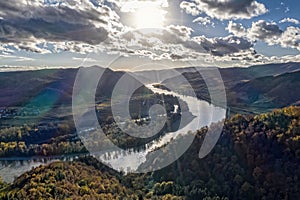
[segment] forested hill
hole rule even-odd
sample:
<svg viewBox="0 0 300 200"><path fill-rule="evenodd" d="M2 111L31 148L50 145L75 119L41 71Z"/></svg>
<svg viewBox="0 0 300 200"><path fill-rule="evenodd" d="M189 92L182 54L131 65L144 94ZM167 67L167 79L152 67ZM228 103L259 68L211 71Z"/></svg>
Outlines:
<svg viewBox="0 0 300 200"><path fill-rule="evenodd" d="M231 94L232 97L235 97L236 102L243 102L244 104L248 104L254 106L269 107L267 106L280 107L284 107L290 105L299 105L300 101L300 72L294 72L292 73L286 73L281 75L275 76L268 76L254 79L247 82L241 83L234 86L231 90L234 95Z"/></svg>
<svg viewBox="0 0 300 200"><path fill-rule="evenodd" d="M273 64L258 66L253 66L246 68L231 68L219 69L222 79L225 86L228 105L234 113L253 113L257 114L267 112L277 108L281 108L293 105L299 105L300 97L299 87L300 83L299 74L300 76L300 63L288 63L284 64ZM210 96L205 81L201 75L195 70L181 73L189 82L189 83L193 88L198 98L210 101ZM171 88L176 88L176 91L182 94L190 95L187 89L189 87L186 82L180 82L178 77L173 77L162 82L161 84L165 86L171 86ZM219 88L221 84L216 84L216 86L210 88L211 92L215 91L219 94ZM214 77L205 77L213 79Z"/></svg>
<svg viewBox="0 0 300 200"><path fill-rule="evenodd" d="M228 197L230 199L299 199L300 191L300 107L287 107L289 108L279 109L269 113L254 116L252 115L236 115L226 122L221 137L211 153L205 158L201 160L198 157L198 153L203 140L206 129L199 131L196 139L191 147L177 162L155 174L156 179L160 181L167 180L175 180L183 185L194 185L192 191L187 195L192 199L200 199L203 197L201 188L207 188L210 193Z"/></svg>
<svg viewBox="0 0 300 200"><path fill-rule="evenodd" d="M0 184L3 189L1 190L2 199L9 199L13 197L17 199L62 198L77 199L99 199L108 197L126 199L178 199L254 199L299 199L300 193L300 107L289 107L264 114L258 115L236 115L226 121L222 135L212 152L203 159L199 159L198 153L207 128L199 130L192 145L180 159L166 168L150 174L130 174L125 176L107 168L98 163L93 159L82 159L73 163L65 162L55 163L45 167L40 167L19 177L12 185L7 186ZM159 162L159 158L151 161L150 157L147 162Z"/></svg>

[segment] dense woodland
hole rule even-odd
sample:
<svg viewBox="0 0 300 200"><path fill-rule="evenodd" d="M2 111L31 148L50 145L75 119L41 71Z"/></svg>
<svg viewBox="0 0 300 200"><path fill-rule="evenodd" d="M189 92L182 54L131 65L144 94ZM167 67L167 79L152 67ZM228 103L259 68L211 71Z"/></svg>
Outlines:
<svg viewBox="0 0 300 200"><path fill-rule="evenodd" d="M15 180L13 184L0 183L1 199L106 199L238 199L297 199L300 195L300 107L290 107L259 115L236 115L226 121L222 135L212 152L203 159L198 159L198 153L207 128L199 130L192 145L184 155L177 161L164 169L148 174L124 174L116 172L104 166L91 157L81 158L73 162L57 162L46 166L42 166L24 174Z"/></svg>
<svg viewBox="0 0 300 200"><path fill-rule="evenodd" d="M203 137L207 129L203 129L198 132L197 137L190 149L175 163L168 167L154 174L157 180L161 181L166 180L173 180L182 185L191 186L196 185L195 189L192 193L186 194L192 199L199 199L201 196L201 188L206 187L211 193L227 197L230 199L297 199L300 195L300 170L299 166L300 162L300 107L290 107L279 110L276 110L270 113L254 116L249 115L245 116L241 115L236 115L226 122L222 135L212 152L205 158L201 160L197 157Z"/></svg>

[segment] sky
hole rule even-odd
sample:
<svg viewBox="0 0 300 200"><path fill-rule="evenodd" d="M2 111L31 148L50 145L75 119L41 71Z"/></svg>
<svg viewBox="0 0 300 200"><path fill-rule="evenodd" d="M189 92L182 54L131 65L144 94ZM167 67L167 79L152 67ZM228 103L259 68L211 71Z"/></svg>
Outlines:
<svg viewBox="0 0 300 200"><path fill-rule="evenodd" d="M119 70L143 70L146 66L152 68L165 66L172 67L197 66L215 66L222 67L247 66L271 63L300 62L300 18L299 14L300 2L293 0L197 0L182 1L176 0L11 0L9 1L0 1L0 71L25 70L62 67L66 68L73 67L97 65Z"/></svg>

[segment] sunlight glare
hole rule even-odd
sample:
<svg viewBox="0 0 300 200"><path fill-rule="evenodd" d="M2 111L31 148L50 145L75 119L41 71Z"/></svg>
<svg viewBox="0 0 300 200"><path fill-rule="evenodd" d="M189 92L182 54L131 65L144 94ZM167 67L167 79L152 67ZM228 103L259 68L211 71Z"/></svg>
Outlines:
<svg viewBox="0 0 300 200"><path fill-rule="evenodd" d="M145 28L163 28L165 20L166 11L161 8L161 7L153 5L148 4L147 6L144 6L137 9L134 15L134 25L135 27L140 29Z"/></svg>

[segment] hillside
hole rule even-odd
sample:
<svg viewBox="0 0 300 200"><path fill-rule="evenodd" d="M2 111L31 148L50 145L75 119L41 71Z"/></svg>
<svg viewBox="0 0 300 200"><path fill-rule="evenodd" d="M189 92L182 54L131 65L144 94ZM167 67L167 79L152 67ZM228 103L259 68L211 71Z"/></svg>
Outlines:
<svg viewBox="0 0 300 200"><path fill-rule="evenodd" d="M237 83L241 81L250 80L261 77L270 76L278 76L278 75L287 73L291 72L295 72L300 70L300 63L280 63L278 64L272 64L260 65L252 66L244 68L240 68L236 67L232 68L220 68L220 72L224 81L226 85L232 85Z"/></svg>
<svg viewBox="0 0 300 200"><path fill-rule="evenodd" d="M44 122L47 121L57 121L65 119L72 120L72 96L74 84L78 69L53 69L49 70L26 71L18 72L4 72L0 73L0 109L8 109L7 113L11 115L10 117L4 117L1 119L14 118L9 120L0 120L0 124L15 125L19 125ZM113 71L108 68L104 72L99 82L95 96L96 103L101 102L110 101L111 95L115 85L124 74L124 72L118 71ZM145 94L151 94L152 92L143 86L133 94L136 98ZM141 85L137 80L132 77L129 77L134 84ZM94 66L89 68L84 69L87 71L99 66ZM142 101L141 99L135 101Z"/></svg>
<svg viewBox="0 0 300 200"><path fill-rule="evenodd" d="M290 105L299 105L300 97L300 72L295 72L291 73L288 73L276 76L270 76L258 78L242 83L238 84L229 90L232 92L228 95L232 97L235 96L235 102L238 103L255 107L271 107L269 108L284 107Z"/></svg>
<svg viewBox="0 0 300 200"><path fill-rule="evenodd" d="M4 72L0 73L0 86L1 90L0 99L0 103L1 107L16 106L23 105L28 102L34 97L39 96L47 96L47 93L51 93L51 91L55 91L56 94L52 94L58 96L62 100L66 100L70 98L73 84L78 70L76 69L54 69L52 70L24 71L25 72Z"/></svg>
<svg viewBox="0 0 300 200"><path fill-rule="evenodd" d="M300 107L290 107L255 116L249 115L236 115L226 121L221 137L211 153L203 159L199 159L198 155L207 127L199 130L193 143L186 153L174 163L164 169L148 174L130 174L126 175L118 173L99 163L94 158L86 157L73 162L56 162L44 167L39 167L21 176L12 184L0 184L0 193L1 199L9 199L13 198L20 199L55 198L84 199L115 198L126 199L157 199L225 199L237 199L241 200L252 199L286 199L297 200L300 194L300 171L299 167L300 163ZM155 158L148 158L146 162L161 162Z"/></svg>
<svg viewBox="0 0 300 200"><path fill-rule="evenodd" d="M56 162L45 167L41 166L29 172L24 174L15 181L13 185L9 186L6 190L10 190L10 193L4 194L2 191L1 199L8 199L12 198L21 199L93 199L137 199L144 192L140 191L134 191L133 188L127 187L120 180L121 174L101 165L97 165L93 166L92 159L91 157L90 163L81 161L71 162Z"/></svg>
<svg viewBox="0 0 300 200"><path fill-rule="evenodd" d="M64 104L71 104L71 101L74 83L78 70L79 69L50 69L46 70L29 71L13 72L4 72L0 73L0 86L1 90L0 99L0 107L6 107L23 106L29 103L36 106L46 106L51 103L55 105ZM109 97L114 86L119 79L124 73L122 72L115 72L106 68L99 84L99 88L96 95ZM53 102L47 102L48 98L53 100ZM97 66L85 69L90 70L94 67L99 67Z"/></svg>
<svg viewBox="0 0 300 200"><path fill-rule="evenodd" d="M278 75L290 72L300 71L300 63L295 63L291 62L289 63L270 64L262 65L258 65L246 67L238 67L222 68L218 68L226 85L231 85L239 82L245 80L249 80L260 77ZM189 74L195 73L195 70L200 71L209 69L209 67L204 67L192 66L194 67L178 68L172 69L156 70L152 70L140 71L134 72L134 74L152 82L158 82L165 81L172 78L176 78L177 75L182 74ZM178 86L182 83L178 82Z"/></svg>
<svg viewBox="0 0 300 200"><path fill-rule="evenodd" d="M72 112L72 94L74 82L77 74L78 69L58 69L56 70L48 70L0 73L0 88L2 92L0 98L3 104L0 104L0 158L43 156L54 156L68 154L76 154L87 153L78 136L74 124ZM122 131L116 124L112 116L111 101L111 96L116 84L124 74L124 72L113 71L106 68L98 84L95 97L95 108L99 122L103 128L107 136L118 145L125 148L142 146L163 134L167 130L173 130L178 129L180 114L172 113L174 109L174 105L179 105L178 100L172 96L155 94L132 77L128 76L127 77L131 84L136 84L139 88L132 94L129 104L129 108L130 114L133 119L137 119L149 116L149 108L154 104L164 104L167 112L167 123L163 127L161 131L154 136L144 139L132 137ZM107 141L96 141L101 146L107 145ZM130 121L124 128L130 128L134 121ZM87 71L93 70L96 66L84 69ZM23 98L15 98L14 93L21 96ZM188 109L186 105L185 108L177 108L180 110ZM87 79L87 82L93 80Z"/></svg>
<svg viewBox="0 0 300 200"><path fill-rule="evenodd" d="M298 105L300 98L297 87L300 81L299 77L300 63L288 63L286 64L273 64L258 66L253 66L246 68L220 68L219 70L222 77L222 80L225 86L227 98L227 103L233 113L260 113L270 111L275 108L280 108L291 105ZM194 89L195 93L199 99L210 101L209 93L205 82L202 76L197 71L190 71L181 73ZM183 94L188 95L186 88L190 86L176 77L175 77L164 80L161 84L167 86L171 86L172 88L176 88L176 91ZM218 92L218 86L212 88L214 92ZM215 77L205 77L209 79Z"/></svg>
<svg viewBox="0 0 300 200"><path fill-rule="evenodd" d="M181 200L185 197L177 195L174 195L172 191L176 191L176 184L173 182L169 182L155 183L150 180L151 176L147 175L140 175L136 174L126 175L117 172L96 161L94 158L89 157L87 158L81 158L73 162L56 162L46 166L41 166L20 176L13 184L9 185L6 184L0 185L0 199L18 199L22 200L33 199L80 199L84 200L89 199L126 199L130 200L147 199L166 199ZM162 193L157 191L157 187L161 184L165 185L166 191Z"/></svg>
<svg viewBox="0 0 300 200"><path fill-rule="evenodd" d="M73 87L75 79L78 69L51 69L47 70L30 71L18 72L4 72L0 73L0 87L1 91L0 96L0 107L14 107L18 106L37 107L50 107L48 108L58 107L61 105L70 105ZM238 84L244 81L249 81L260 77L275 76L289 72L294 72L300 70L300 63L287 63L285 64L272 64L260 66L253 66L246 68L220 68L219 70L228 92L229 90ZM163 81L164 84L175 84L178 90L184 91L185 85L176 78L173 70L165 70L155 71L149 71L135 72L134 75L142 77L150 82ZM196 94L201 98L209 100L206 86L201 76L197 73L195 73L195 68L191 67L192 68L177 68L178 74L181 73L189 80L196 91ZM105 96L109 98L113 89L115 84L124 73L107 69L106 70L99 84L99 87L96 96L101 97ZM289 104L281 104L284 106L291 105ZM276 84L270 84L270 88ZM235 97L238 99L244 99L241 97ZM236 86L236 93L239 89ZM201 68L201 70L206 70L205 68ZM291 101L296 100L293 97ZM232 100L230 96L228 100Z"/></svg>
<svg viewBox="0 0 300 200"><path fill-rule="evenodd" d="M155 172L153 176L156 181L162 181L171 180L175 181L182 187L191 187L192 191L184 195L191 199L203 199L203 189L206 188L210 193L225 197L229 199L298 199L300 192L300 181L299 183L300 170L299 166L300 162L300 107L290 107L263 114L254 116L250 115L236 115L226 121L223 132L217 144L211 153L203 159L199 159L198 154L206 132L207 128L198 131L196 138L187 152L173 164L159 171ZM161 162L156 158L147 157L147 164L154 162Z"/></svg>

